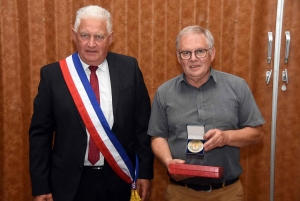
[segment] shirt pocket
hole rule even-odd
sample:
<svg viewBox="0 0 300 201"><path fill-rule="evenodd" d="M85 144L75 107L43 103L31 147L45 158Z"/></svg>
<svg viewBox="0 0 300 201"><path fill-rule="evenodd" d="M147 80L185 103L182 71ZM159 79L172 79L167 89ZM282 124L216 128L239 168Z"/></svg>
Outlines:
<svg viewBox="0 0 300 201"><path fill-rule="evenodd" d="M229 104L225 105L226 104L222 104L220 105L213 105L213 118L212 116L213 121L213 125L217 128L221 130L237 129L238 121L238 110L237 106Z"/></svg>

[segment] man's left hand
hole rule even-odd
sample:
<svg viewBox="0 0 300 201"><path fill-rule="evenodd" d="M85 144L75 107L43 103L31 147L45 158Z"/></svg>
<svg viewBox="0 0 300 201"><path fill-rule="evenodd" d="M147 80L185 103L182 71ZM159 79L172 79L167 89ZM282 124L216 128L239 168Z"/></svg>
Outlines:
<svg viewBox="0 0 300 201"><path fill-rule="evenodd" d="M144 201L148 200L151 190L151 180L143 179L137 179L136 186L137 184L137 190L140 196L142 201Z"/></svg>
<svg viewBox="0 0 300 201"><path fill-rule="evenodd" d="M228 141L228 137L225 131L224 131L217 129L211 129L213 130L209 130L204 136L204 140L206 140L205 144L204 145L204 150L207 151L211 150L217 147L221 147L225 145L226 145L227 141Z"/></svg>

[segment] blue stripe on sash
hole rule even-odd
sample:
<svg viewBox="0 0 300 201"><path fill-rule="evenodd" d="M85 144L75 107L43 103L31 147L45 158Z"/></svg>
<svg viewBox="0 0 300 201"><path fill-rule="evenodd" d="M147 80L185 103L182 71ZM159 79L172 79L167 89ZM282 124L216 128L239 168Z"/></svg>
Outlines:
<svg viewBox="0 0 300 201"><path fill-rule="evenodd" d="M136 180L133 166L128 156L120 143L114 134L111 130L107 121L101 109L94 93L88 79L80 61L79 57L77 52L72 55L73 62L77 72L84 87L86 91L94 109L106 133L108 137L120 155L130 172L131 176L134 182Z"/></svg>

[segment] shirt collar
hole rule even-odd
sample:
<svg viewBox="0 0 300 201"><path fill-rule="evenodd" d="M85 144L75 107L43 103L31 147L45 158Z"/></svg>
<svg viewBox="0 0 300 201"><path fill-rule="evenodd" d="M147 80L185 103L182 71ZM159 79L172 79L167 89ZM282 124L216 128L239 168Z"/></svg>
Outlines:
<svg viewBox="0 0 300 201"><path fill-rule="evenodd" d="M107 60L105 59L99 66L98 64L98 68L105 72L108 70ZM82 61L78 53L79 58L84 70L86 71L89 67L90 65L87 64Z"/></svg>
<svg viewBox="0 0 300 201"><path fill-rule="evenodd" d="M210 77L215 81L213 82L217 83L217 79L216 72L211 66L210 71ZM179 77L178 83L181 84L179 83L185 82L187 85L188 83L184 75L184 73L182 73Z"/></svg>
<svg viewBox="0 0 300 201"><path fill-rule="evenodd" d="M210 77L212 77L212 79L213 79L215 83L217 83L217 79L216 72L211 66Z"/></svg>

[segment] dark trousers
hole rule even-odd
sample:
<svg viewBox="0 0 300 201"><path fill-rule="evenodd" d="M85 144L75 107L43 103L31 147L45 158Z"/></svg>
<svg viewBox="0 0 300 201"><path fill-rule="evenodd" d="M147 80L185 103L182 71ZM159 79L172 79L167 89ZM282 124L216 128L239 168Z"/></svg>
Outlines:
<svg viewBox="0 0 300 201"><path fill-rule="evenodd" d="M93 169L90 167L84 167L83 170L81 179L80 184L75 197L74 201L129 201L131 193L131 185L123 181L116 175L112 172L107 171L104 169Z"/></svg>

